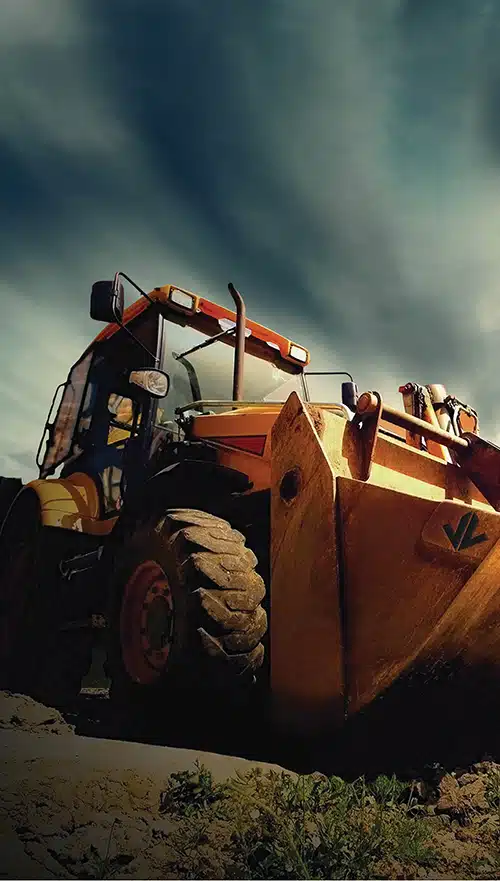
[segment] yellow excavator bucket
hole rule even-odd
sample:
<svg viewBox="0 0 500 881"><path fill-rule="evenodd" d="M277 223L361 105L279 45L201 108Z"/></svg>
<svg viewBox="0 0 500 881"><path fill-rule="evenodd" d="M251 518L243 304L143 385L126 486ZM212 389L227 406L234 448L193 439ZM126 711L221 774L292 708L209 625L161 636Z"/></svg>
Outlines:
<svg viewBox="0 0 500 881"><path fill-rule="evenodd" d="M419 449L379 428L383 409L380 399L378 416L361 431L359 422L336 410L304 404L294 392L287 401L272 429L271 541L271 682L274 723L289 734L308 735L339 727L379 703L401 682L419 676L423 680L435 679L440 669L497 670L500 664L500 515L459 465ZM446 433L430 427L431 436L439 441ZM460 438L453 442L458 450L468 445ZM393 420L403 426L406 416L402 413Z"/></svg>

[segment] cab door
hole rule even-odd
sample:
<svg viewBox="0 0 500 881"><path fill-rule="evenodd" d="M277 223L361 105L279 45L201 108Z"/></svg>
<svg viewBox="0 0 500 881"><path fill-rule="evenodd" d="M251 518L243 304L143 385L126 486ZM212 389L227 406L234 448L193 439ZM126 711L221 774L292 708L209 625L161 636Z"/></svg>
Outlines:
<svg viewBox="0 0 500 881"><path fill-rule="evenodd" d="M128 326L135 339L123 329L118 330L107 339L98 343L87 355L85 381L81 381L81 360L70 373L66 392L62 400L52 431L52 444L47 450L40 476L46 476L49 468L52 473L59 464L63 465L60 477L65 478L76 472L88 473L95 482L99 492L101 504L101 517L106 518L116 516L122 505L126 490L141 480L148 460L152 429L158 402L127 382L130 370L153 367L161 341L160 331L163 320L155 309L149 308ZM80 379L77 396L73 390L75 373ZM146 347L147 351L137 343L136 338Z"/></svg>

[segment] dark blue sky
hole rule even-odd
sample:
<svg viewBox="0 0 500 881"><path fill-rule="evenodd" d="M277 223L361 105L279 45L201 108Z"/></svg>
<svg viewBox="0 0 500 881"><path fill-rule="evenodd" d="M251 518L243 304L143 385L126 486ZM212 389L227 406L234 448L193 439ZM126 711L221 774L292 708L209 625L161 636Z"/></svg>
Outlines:
<svg viewBox="0 0 500 881"><path fill-rule="evenodd" d="M244 291L250 315L311 347L316 368L350 369L362 387L376 387L395 402L401 381L441 382L480 408L485 431L495 437L500 431L492 399L497 389L500 304L500 0L187 0L0 0L0 133L2 296L0 364L0 404L7 415L0 427L0 473L13 473L38 440L52 392L96 330L87 316L91 281L122 269L147 287L174 282L226 304L229 279Z"/></svg>

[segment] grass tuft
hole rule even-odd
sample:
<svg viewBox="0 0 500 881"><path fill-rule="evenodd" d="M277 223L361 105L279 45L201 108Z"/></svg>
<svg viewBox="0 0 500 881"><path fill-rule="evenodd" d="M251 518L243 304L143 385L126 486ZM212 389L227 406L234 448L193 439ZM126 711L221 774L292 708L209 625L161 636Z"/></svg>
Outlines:
<svg viewBox="0 0 500 881"><path fill-rule="evenodd" d="M166 790L161 793L160 800L160 813L169 813L174 816L190 816L206 809L227 796L227 786L215 783L211 772L198 762L196 762L196 770L177 772L170 775L169 782Z"/></svg>
<svg viewBox="0 0 500 881"><path fill-rule="evenodd" d="M415 802L410 785L382 775L369 784L363 777L350 784L337 776L307 775L296 777L283 772L271 771L265 774L257 768L245 774L239 774L223 785L215 783L210 773L200 764L195 771L173 774L162 797L161 810L188 819L190 841L205 842L205 847L216 846L220 877L254 879L344 879L376 876L372 873L379 864L399 862L414 869L431 867L435 861L435 854L430 846L431 830L425 819L411 815ZM190 850L191 864L184 867L184 871L196 869L196 878L214 877L214 864L200 851L194 868ZM181 824L171 845L185 853L188 827ZM211 833L211 827L217 829L216 842Z"/></svg>

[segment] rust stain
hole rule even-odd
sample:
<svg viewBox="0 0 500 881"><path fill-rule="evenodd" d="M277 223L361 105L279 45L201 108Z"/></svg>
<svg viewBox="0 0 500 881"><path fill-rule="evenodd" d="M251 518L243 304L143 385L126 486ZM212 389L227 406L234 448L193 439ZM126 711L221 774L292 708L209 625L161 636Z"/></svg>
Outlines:
<svg viewBox="0 0 500 881"><path fill-rule="evenodd" d="M308 408L309 414L312 420L314 427L320 438L323 436L325 429L325 421L322 410L316 407L310 406Z"/></svg>

